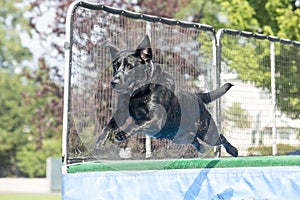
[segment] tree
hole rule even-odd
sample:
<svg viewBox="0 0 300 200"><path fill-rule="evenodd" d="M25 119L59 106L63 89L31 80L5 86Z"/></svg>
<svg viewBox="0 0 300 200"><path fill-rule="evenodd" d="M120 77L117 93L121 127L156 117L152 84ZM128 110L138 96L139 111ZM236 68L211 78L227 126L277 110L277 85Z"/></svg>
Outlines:
<svg viewBox="0 0 300 200"><path fill-rule="evenodd" d="M121 0L119 1L109 1L106 5L133 11L165 17L174 18L178 18L211 25L217 30L221 28L229 28L260 33L275 35L292 39L299 40L299 9L293 7L292 1L288 0L264 0L260 1L250 0L215 0L211 1L199 0L166 1L154 0L150 2L142 1L136 1L136 3ZM60 1L56 0L35 0L31 2L31 10L30 25L40 36L42 40L47 41L51 38L65 38L65 27L66 11L68 7L73 1L69 0ZM277 80L278 98L277 102L280 109L291 116L296 117L300 110L299 91L299 84L296 77L299 77L299 61L296 59L291 59L288 64L283 63L278 66L277 71L281 78ZM259 53L259 49L254 46L250 48L249 54L253 57L245 56L244 64L241 68L238 64L233 65L229 65L233 71L237 72L240 79L254 83L256 86L270 89L270 68L269 49ZM37 18L42 17L47 10L55 10L55 19L54 23L50 25L47 31L41 29L36 25ZM53 55L58 59L63 59L63 55L64 49L61 40L55 39L51 40ZM292 53L294 49L284 47L276 53L276 61L279 61L283 50L288 50ZM227 57L227 61L235 61L243 57L240 55ZM60 69L51 63L50 69ZM246 63L251 58L254 64ZM293 94L292 99L289 95L292 90ZM264 43L261 47L268 48ZM296 81L290 81L291 76ZM285 90L290 87L291 91ZM289 67L284 68L285 64ZM253 55L259 55L254 58Z"/></svg>
<svg viewBox="0 0 300 200"><path fill-rule="evenodd" d="M300 40L300 9L295 8L294 1L286 0L264 0L260 1L250 0L216 0L209 3L205 1L200 1L192 0L181 12L189 11L194 16L202 16L192 18L198 22L212 24L215 29L224 28L228 28L265 34L268 35L273 35L294 40ZM300 111L300 84L298 78L300 74L300 63L299 59L300 55L299 47L295 47L292 45L281 45L277 42L276 47L276 86L277 106L281 111L286 113L293 118L298 118ZM260 43L260 49L259 46L247 46L248 54L243 53L243 56L240 55L224 56L228 66L237 73L239 79L245 81L249 81L260 87L271 89L270 62L270 58L269 43ZM242 47L235 46L231 46L232 49L236 48L242 51ZM227 46L229 41L225 39L222 40ZM185 15L181 14L180 17L188 17ZM265 49L262 53L260 50Z"/></svg>
<svg viewBox="0 0 300 200"><path fill-rule="evenodd" d="M17 165L18 162L17 157L17 153L23 145L25 145L30 139L29 135L30 129L30 115L32 108L26 104L26 102L22 101L22 95L31 94L33 93L33 84L22 79L17 75L8 72L0 69L0 86L1 90L0 95L0 164L0 176L9 175L19 175L19 171Z"/></svg>
<svg viewBox="0 0 300 200"><path fill-rule="evenodd" d="M222 119L226 120L225 121L233 123L231 126L241 128L250 128L251 126L251 121L249 113L244 109L242 108L240 103L237 103L235 102L225 110L224 116L222 116Z"/></svg>
<svg viewBox="0 0 300 200"><path fill-rule="evenodd" d="M30 120L30 142L25 145L23 145L17 153L18 163L18 167L22 172L30 177L43 177L46 173L45 167L46 159L49 157L59 157L61 154L61 142L62 120L63 89L62 85L53 81L51 78L52 73L50 68L46 62L42 57L39 61L39 67L35 72L25 71L23 76L28 80L35 83L35 92L23 95L23 100L31 107ZM58 74L55 74L54 77L62 77ZM54 72L58 73L58 69Z"/></svg>
<svg viewBox="0 0 300 200"><path fill-rule="evenodd" d="M23 61L31 61L32 54L27 47L22 46L21 37L26 34L31 35L29 20L23 16L28 16L27 12L30 7L27 2L19 0L15 1L4 0L0 2L0 48L0 150L0 176L20 176L38 177L45 176L46 170L45 168L46 158L50 156L61 156L61 150L62 109L62 97L63 89L61 84L63 80L57 67L52 66L50 70L45 61L42 57L35 71L30 68L25 68ZM23 69L22 75L14 74L16 67Z"/></svg>
<svg viewBox="0 0 300 200"><path fill-rule="evenodd" d="M62 96L63 90L61 86L52 82L50 78L49 69L42 58L40 61L40 68L34 73L27 71L24 76L17 75L6 70L0 70L0 89L1 87L0 99L0 176L14 175L17 176L23 175L31 177L43 177L46 173L45 163L47 158L51 156L53 157L61 155L62 103Z"/></svg>
<svg viewBox="0 0 300 200"><path fill-rule="evenodd" d="M171 17L185 20L190 21L197 23L207 24L212 25L215 29L222 28L224 24L220 18L219 16L220 8L219 4L214 0L210 1L202 0L191 0L187 3L183 5L182 5L178 11L179 12L173 12L173 16L172 14Z"/></svg>
<svg viewBox="0 0 300 200"><path fill-rule="evenodd" d="M15 1L5 0L1 0L0 5L0 68L8 68L12 70L18 65L22 63L22 61L26 60L30 60L32 55L28 48L24 47L21 42L20 35L23 34L30 33L28 24L28 20L24 16L24 10L21 9L21 0Z"/></svg>
<svg viewBox="0 0 300 200"><path fill-rule="evenodd" d="M300 41L300 10L299 8L295 8L295 1L287 0L273 0L271 1L267 1L265 5L264 6L269 16L266 20L270 19L272 23L269 26L273 28L270 28L267 26L268 22L264 20L264 32L284 38L288 38L288 39ZM256 1L252 0L252 5L254 5ZM271 30L272 31L268 32L267 31L267 30Z"/></svg>
<svg viewBox="0 0 300 200"><path fill-rule="evenodd" d="M269 35L273 35L299 41L300 39L300 22L299 24L300 9L295 8L294 3L296 1L286 0L263 0L259 1L253 0L214 0L209 2L202 0L192 0L175 15L182 19L192 19L192 21L212 25L217 30L221 28L228 28L246 31L250 31Z"/></svg>
<svg viewBox="0 0 300 200"><path fill-rule="evenodd" d="M258 2L253 0L245 1L235 1L237 0L226 1L220 0L221 9L221 13L227 16L231 26L236 29L249 30L249 31L275 35L293 40L300 40L300 9L294 9L293 4L290 0L285 0L281 1L275 0L267 0ZM277 106L281 111L286 113L293 118L298 118L300 111L300 83L298 78L300 74L300 64L299 59L300 53L299 48L292 45L282 45L278 42L275 47L276 51L275 64L276 62L276 90ZM268 44L265 44L265 52L258 52L258 47L254 45L253 54L251 55L257 55L255 58L257 67L251 66L245 68L235 65L231 65L238 73L240 80L249 81L260 87L271 89L270 70L270 57ZM237 6L240 7L244 5L246 12L238 11L241 9L230 9ZM251 57L244 55L244 59ZM249 75L252 69L253 73ZM231 59L239 59L238 57Z"/></svg>
<svg viewBox="0 0 300 200"><path fill-rule="evenodd" d="M28 21L24 16L25 9L22 8L22 3L20 0L16 1L2 0L0 3L0 176L9 175L19 175L17 153L22 145L28 142L27 134L29 121L30 107L26 106L26 103L22 101L22 94L31 93L33 84L13 73L16 67L23 67L23 61L31 60L32 55L28 48L24 47L21 40L21 35L30 34L28 23Z"/></svg>

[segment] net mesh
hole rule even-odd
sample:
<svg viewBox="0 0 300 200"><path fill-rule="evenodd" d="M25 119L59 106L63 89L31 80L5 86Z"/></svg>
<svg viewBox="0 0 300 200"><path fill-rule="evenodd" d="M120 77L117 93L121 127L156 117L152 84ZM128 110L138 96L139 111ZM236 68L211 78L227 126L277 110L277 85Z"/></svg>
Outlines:
<svg viewBox="0 0 300 200"><path fill-rule="evenodd" d="M77 7L74 11L72 18L72 29L71 33L72 43L70 86L70 117L68 141L68 157L70 160L80 158L93 158L114 160L126 157L129 159L145 159L145 148L146 139L144 134L139 134L124 142L119 142L109 143L99 151L94 151L93 147L99 134L112 115L116 102L116 93L111 89L110 84L113 71L111 65L111 60L109 50L106 46L108 43L117 46L120 50L131 49L135 49L142 38L147 34L150 36L154 62L161 63L165 68L169 72L175 77L177 87L192 92L207 91L213 89L213 42L214 36L212 31L207 31L196 28L187 28L177 25L171 26L161 22L151 22L140 19L134 19L102 10L93 10L81 7ZM176 145L167 140L161 139L151 139L151 159L179 158L190 158L199 156L192 146L188 145Z"/></svg>
<svg viewBox="0 0 300 200"><path fill-rule="evenodd" d="M260 155L272 155L272 146L277 143L277 154L285 155L300 148L300 104L299 100L300 92L300 44L278 38L267 37L239 31L222 31L221 41L220 56L214 55L215 35L212 28L202 27L195 24L184 24L179 21L143 15L137 15L126 11L96 8L88 8L79 6L74 9L72 16L71 37L70 93L69 104L70 110L67 151L69 162L85 159L119 160L124 158L131 159L145 159L146 153L146 136L141 133L123 142L110 142L98 152L93 149L96 139L105 125L112 116L116 105L116 93L111 88L110 83L113 71L111 64L110 52L106 45L113 44L122 50L135 49L141 40L146 34L150 36L154 62L163 64L165 70L172 74L176 81L176 87L189 92L209 91L215 88L216 84L230 82L235 85L221 99L220 104L211 104L209 108L218 118L220 130L239 151L239 156ZM186 158L201 157L191 145L177 145L167 140L161 139L151 139L150 149L151 155L150 159ZM275 96L272 96L272 78L271 67L274 63ZM213 63L220 63L220 77ZM207 147L208 151L204 156L213 156L211 147ZM275 46L272 53L271 43Z"/></svg>
<svg viewBox="0 0 300 200"><path fill-rule="evenodd" d="M276 133L277 154L281 155L285 155L290 152L300 148L299 135L300 122L299 117L299 103L297 103L296 97L299 93L299 71L300 67L299 46L290 43L274 42L275 86L275 97L276 106L274 112L274 103L272 102L271 87L271 44L270 40L243 36L239 34L234 34L224 33L222 36L221 82L230 82L235 85L222 99L222 113L221 117L222 123L222 130L231 140L233 144L236 144L241 156L256 155L272 155L272 144L274 143L272 132ZM275 131L272 127L275 126Z"/></svg>

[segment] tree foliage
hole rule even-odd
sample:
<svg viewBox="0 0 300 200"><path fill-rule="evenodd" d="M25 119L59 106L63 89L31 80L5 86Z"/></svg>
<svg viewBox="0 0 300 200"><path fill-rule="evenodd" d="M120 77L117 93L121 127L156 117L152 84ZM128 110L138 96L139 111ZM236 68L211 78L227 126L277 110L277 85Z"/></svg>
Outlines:
<svg viewBox="0 0 300 200"><path fill-rule="evenodd" d="M46 171L45 167L46 159L49 157L61 156L62 104L62 96L63 90L61 86L51 81L49 69L42 58L39 69L34 72L26 71L23 76L18 75L4 70L0 70L0 86L1 90L0 97L0 144L1 171L0 176L11 175L23 175L31 177L38 177L45 176Z"/></svg>
<svg viewBox="0 0 300 200"><path fill-rule="evenodd" d="M300 40L300 26L299 22L300 16L300 9L294 9L293 2L286 0L283 1L271 0L260 1L259 6L256 1L220 1L221 9L221 13L227 16L231 26L236 29L249 30L249 31L275 35L280 37L287 38L294 40ZM299 97L300 93L300 85L297 77L300 75L300 64L299 60L300 54L300 49L292 45L287 45L276 43L275 46L275 55L276 85L276 90L277 106L281 111L286 113L293 118L298 118L300 110L300 101ZM233 56L227 59L234 63L229 66L233 68L238 72L238 76L241 80L250 81L260 87L271 89L271 78L270 73L271 69L270 56L270 44L262 41L263 42L256 42L255 45L248 46L247 50L253 50L247 54L242 51L244 56ZM240 12L236 9L230 10L231 7L243 5L245 12ZM238 59L246 64L242 64L233 61ZM236 20L238 14L240 19Z"/></svg>
<svg viewBox="0 0 300 200"><path fill-rule="evenodd" d="M32 55L28 48L24 47L21 40L21 34L25 35L30 33L27 20L23 15L25 11L22 7L20 0L16 1L2 0L0 3L0 176L9 175L18 175L22 172L19 172L18 167L17 153L22 145L26 144L28 140L26 132L30 122L29 115L31 112L31 108L27 106L25 102L22 101L22 95L33 92L33 84L13 73L16 68L22 66L22 62L26 60L31 60Z"/></svg>
<svg viewBox="0 0 300 200"><path fill-rule="evenodd" d="M0 155L1 163L0 167L1 175L5 175L3 171L10 171L5 174L18 174L18 169L24 174L31 177L36 176L43 176L45 172L44 164L47 156L60 156L60 135L62 123L62 84L61 67L56 63L49 63L45 60L41 59L37 70L33 72L29 70L25 71L23 78L7 72L0 71L0 105ZM113 1L104 4L115 7L163 17L176 18L212 25L216 30L220 28L229 28L273 35L300 41L300 9L296 9L293 5L293 0L214 0L210 1L202 0L193 0L163 1L159 0L145 1L138 0L134 3L123 0ZM53 57L62 61L64 51L62 41L65 36L65 20L68 6L74 1L70 0L30 0L30 6L24 8L21 0L16 1L2 0L0 4L0 68L8 68L13 69L15 65L31 58L30 50L22 46L20 34L33 29L40 37L41 41L51 43L49 51ZM295 113L300 113L300 84L298 79L300 71L299 60L291 58L287 63L281 63L277 70L279 77L277 86L278 92L277 96L282 98L278 100L278 104L283 111L291 111L290 115L297 117ZM269 59L266 52L260 52L255 47L250 50L258 56L252 59L256 64L246 67L232 66L239 74L240 79L253 82L260 87L270 87L270 75L268 65L260 65ZM44 17L45 13L55 10L54 22L46 29L41 29L38 25L38 19ZM277 47L280 49L276 52L276 60L280 62L280 52L287 52L296 58L300 56L293 48ZM231 112L242 112L237 104L231 108ZM28 21L24 16L28 8L30 15ZM230 58L237 59L242 56Z"/></svg>
<svg viewBox="0 0 300 200"><path fill-rule="evenodd" d="M1 162L0 169L0 176L5 175L13 174L18 175L19 172L17 166L17 153L23 145L27 144L29 137L28 133L30 130L30 115L32 108L26 104L26 102L22 101L22 95L29 94L33 94L33 84L28 82L24 82L19 76L12 73L6 71L0 70L0 90L1 88L0 97L0 158Z"/></svg>
<svg viewBox="0 0 300 200"><path fill-rule="evenodd" d="M179 18L212 25L217 30L221 28L228 28L246 31L261 33L268 35L272 35L293 40L300 41L300 9L294 6L295 1L291 0L259 0L261 1L253 0L215 0L211 1L199 0L192 0L171 17L175 16Z"/></svg>
<svg viewBox="0 0 300 200"><path fill-rule="evenodd" d="M25 70L25 65L23 61L31 62L32 54L27 47L23 47L21 38L27 34L31 35L30 20L24 17L29 8L26 1L12 1L4 0L0 2L0 68L0 176L21 176L38 177L45 176L46 171L45 167L47 156L61 156L61 137L62 115L62 77L57 67L53 66L50 68L44 58L41 58L38 66L34 66ZM22 74L15 74L16 67L23 70Z"/></svg>
<svg viewBox="0 0 300 200"><path fill-rule="evenodd" d="M260 1L252 0L216 0L206 4L206 1L200 1L192 0L186 7L182 9L178 16L188 19L188 15L201 16L201 18L194 17L193 20L197 22L211 24L215 29L224 28L228 28L275 36L300 41L300 9L294 6L295 1L287 0L264 0ZM271 89L270 47L270 43L262 41L250 41L250 39L246 42L248 46L243 46L240 41L235 41L240 39L226 38L222 38L223 47L226 46L230 54L222 55L229 67L237 73L239 79L245 81L249 81L260 87ZM276 86L277 106L281 111L286 113L293 118L298 118L300 111L300 85L297 77L300 75L300 48L292 45L283 45L277 42L275 46L276 52L275 62L276 64ZM238 51L234 53L233 49Z"/></svg>
<svg viewBox="0 0 300 200"><path fill-rule="evenodd" d="M25 71L23 75L28 80L35 83L35 89L34 93L28 93L21 98L32 108L30 116L30 125L31 131L29 136L30 142L22 146L17 154L19 170L30 177L40 177L45 176L46 171L44 166L48 157L59 157L61 154L61 142L62 120L63 89L61 85L54 82L51 78L51 70L42 57L39 61L39 67L35 72ZM59 73L54 75L60 77ZM55 73L58 73L57 69ZM36 163L33 166L32 163Z"/></svg>
<svg viewBox="0 0 300 200"><path fill-rule="evenodd" d="M244 109L242 108L240 103L238 103L234 102L233 104L226 109L224 114L221 119L225 119L225 121L232 123L234 124L228 127L230 127L232 126L240 128L250 128L251 126L251 121L249 113Z"/></svg>
<svg viewBox="0 0 300 200"><path fill-rule="evenodd" d="M6 0L1 0L0 5L0 68L8 68L13 69L16 65L20 64L25 60L29 60L31 57L31 53L28 48L22 46L22 42L20 36L20 34L30 33L29 32L28 20L23 16L25 10L21 9L21 0L14 1Z"/></svg>

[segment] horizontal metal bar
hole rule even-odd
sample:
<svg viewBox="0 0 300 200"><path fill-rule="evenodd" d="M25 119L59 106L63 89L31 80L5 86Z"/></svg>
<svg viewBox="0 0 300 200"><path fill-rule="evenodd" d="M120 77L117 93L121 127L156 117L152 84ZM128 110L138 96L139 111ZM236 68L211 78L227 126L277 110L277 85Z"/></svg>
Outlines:
<svg viewBox="0 0 300 200"><path fill-rule="evenodd" d="M276 36L273 36L261 34L250 32L237 30L231 29L221 29L221 36L223 32L224 33L231 35L240 35L244 37L250 38L251 37L262 40L268 40L271 42L279 42L283 44L293 45L297 47L300 47L300 42L298 41L291 40L283 38L280 38Z"/></svg>
<svg viewBox="0 0 300 200"><path fill-rule="evenodd" d="M94 10L101 10L114 14L122 15L133 19L142 19L146 21L153 22L158 22L169 25L173 26L177 25L186 28L193 28L212 32L215 36L215 31L213 27L209 25L184 21L180 20L173 19L144 14L115 8L101 4L90 3L82 1L78 1L77 5L86 8ZM232 29L222 29L222 32L227 34L236 35L240 35L244 37L250 38L251 37L256 38L261 40L265 40L266 39L272 42L280 42L284 44L291 44L300 47L300 42L268 35L261 34L245 31L236 30Z"/></svg>
<svg viewBox="0 0 300 200"><path fill-rule="evenodd" d="M105 11L109 13L121 15L134 19L142 19L146 21L153 22L158 22L169 25L174 26L180 26L186 28L193 28L211 32L215 35L215 31L213 27L209 25L197 23L188 22L180 20L173 19L161 17L154 16L146 14L139 13L126 10L119 9L108 6L107 6L100 4L89 3L82 1L77 2L77 6L94 10L101 10Z"/></svg>

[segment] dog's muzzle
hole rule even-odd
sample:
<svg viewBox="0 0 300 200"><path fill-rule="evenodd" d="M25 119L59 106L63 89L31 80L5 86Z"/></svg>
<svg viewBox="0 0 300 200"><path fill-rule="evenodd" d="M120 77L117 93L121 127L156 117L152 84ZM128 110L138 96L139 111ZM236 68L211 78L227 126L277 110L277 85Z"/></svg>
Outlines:
<svg viewBox="0 0 300 200"><path fill-rule="evenodd" d="M111 83L112 88L115 88L118 83L116 81L112 80Z"/></svg>
<svg viewBox="0 0 300 200"><path fill-rule="evenodd" d="M113 89L114 88L118 85L116 84L119 84L120 80L120 77L121 76L117 75L116 76L115 75L111 81L111 85Z"/></svg>

